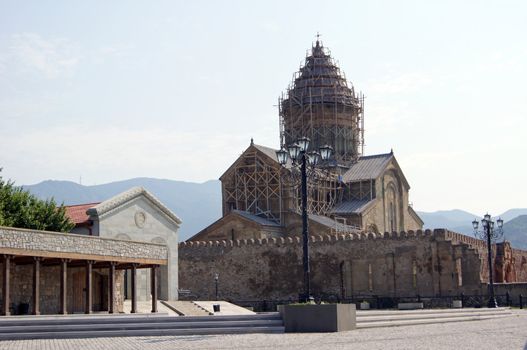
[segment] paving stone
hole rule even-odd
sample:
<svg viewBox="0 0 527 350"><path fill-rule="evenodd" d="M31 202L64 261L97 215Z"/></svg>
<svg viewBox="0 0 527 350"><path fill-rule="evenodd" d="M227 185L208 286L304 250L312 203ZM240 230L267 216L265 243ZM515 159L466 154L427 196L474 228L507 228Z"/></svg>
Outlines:
<svg viewBox="0 0 527 350"><path fill-rule="evenodd" d="M88 350L111 349L127 350L136 349L158 350L179 349L298 349L306 350L347 349L361 350L380 349L476 349L480 350L493 349L525 349L527 345L527 311L516 310L511 317L474 322L464 322L448 324L408 326L390 328L364 329L338 333L296 334L257 334L237 335L142 337L79 339L12 341L0 342L0 349L10 350L21 349L79 349Z"/></svg>

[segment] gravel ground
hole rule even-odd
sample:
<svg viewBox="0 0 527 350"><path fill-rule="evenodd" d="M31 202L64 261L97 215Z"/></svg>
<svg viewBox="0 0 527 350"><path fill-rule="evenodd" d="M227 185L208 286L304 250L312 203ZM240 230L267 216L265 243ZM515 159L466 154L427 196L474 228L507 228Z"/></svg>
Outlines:
<svg viewBox="0 0 527 350"><path fill-rule="evenodd" d="M0 342L0 349L81 349L85 350L114 349L124 350L131 349L290 349L352 349L356 350L367 349L478 349L505 349L509 350L520 349L527 350L527 311L516 310L513 316L491 320L427 325L355 330L350 332L307 334L263 334L204 336L130 337L114 338L8 341Z"/></svg>

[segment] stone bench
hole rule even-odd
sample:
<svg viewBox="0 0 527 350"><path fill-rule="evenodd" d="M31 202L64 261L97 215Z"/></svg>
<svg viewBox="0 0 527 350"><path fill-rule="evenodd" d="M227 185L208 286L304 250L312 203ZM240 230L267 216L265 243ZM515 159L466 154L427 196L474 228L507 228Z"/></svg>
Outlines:
<svg viewBox="0 0 527 350"><path fill-rule="evenodd" d="M398 303L398 309L401 310L408 310L423 309L424 307L423 303L421 302L412 302L410 303Z"/></svg>

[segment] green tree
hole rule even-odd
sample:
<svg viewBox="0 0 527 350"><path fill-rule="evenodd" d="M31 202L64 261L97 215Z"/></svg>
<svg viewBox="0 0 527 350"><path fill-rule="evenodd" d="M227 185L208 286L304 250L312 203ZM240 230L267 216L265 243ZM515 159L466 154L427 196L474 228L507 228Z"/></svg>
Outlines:
<svg viewBox="0 0 527 350"><path fill-rule="evenodd" d="M9 180L5 181L0 175L0 225L14 227L62 232L68 232L75 226L66 215L65 207L61 204L58 208L53 198L45 201L40 199L19 187L14 186L14 182Z"/></svg>

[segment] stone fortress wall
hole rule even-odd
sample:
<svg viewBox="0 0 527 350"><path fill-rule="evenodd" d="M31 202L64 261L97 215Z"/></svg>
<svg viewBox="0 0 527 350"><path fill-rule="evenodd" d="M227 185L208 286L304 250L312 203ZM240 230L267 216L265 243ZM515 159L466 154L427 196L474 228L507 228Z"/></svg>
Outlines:
<svg viewBox="0 0 527 350"><path fill-rule="evenodd" d="M487 294L483 283L487 281L488 272L486 267L485 242L442 229L379 234L355 234L310 236L311 281L313 295L323 297L356 298L362 296L410 297L419 295L431 297L435 296L476 295ZM189 290L197 299L215 299L214 273L219 273L219 298L233 301L297 299L303 288L302 241L300 237L279 238L199 242L182 242L179 246L179 270L180 288ZM527 264L515 263L517 282L527 280ZM527 260L527 252L514 249L515 261Z"/></svg>

